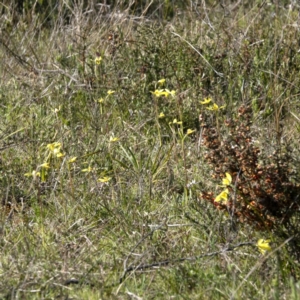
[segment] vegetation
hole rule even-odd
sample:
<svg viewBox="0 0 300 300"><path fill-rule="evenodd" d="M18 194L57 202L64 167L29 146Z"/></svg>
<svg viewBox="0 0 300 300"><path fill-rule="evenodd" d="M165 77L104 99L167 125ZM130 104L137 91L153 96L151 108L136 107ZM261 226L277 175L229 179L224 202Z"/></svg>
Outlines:
<svg viewBox="0 0 300 300"><path fill-rule="evenodd" d="M132 5L127 1L113 1L109 4L100 4L95 1L60 1L56 7L54 1L4 1L1 8L0 64L0 188L2 201L0 211L0 299L257 299L299 299L300 289L299 183L300 157L299 143L300 133L299 71L300 57L298 38L299 24L299 7L291 2L279 4L267 1L241 1L235 5L223 1L166 1L137 1Z"/></svg>

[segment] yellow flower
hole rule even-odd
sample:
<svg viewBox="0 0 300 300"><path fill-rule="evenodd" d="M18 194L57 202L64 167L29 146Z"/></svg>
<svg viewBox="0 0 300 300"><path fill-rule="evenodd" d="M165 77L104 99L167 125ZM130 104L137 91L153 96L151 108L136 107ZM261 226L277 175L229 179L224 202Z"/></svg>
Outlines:
<svg viewBox="0 0 300 300"><path fill-rule="evenodd" d="M49 169L50 167L50 166L48 162L45 162L39 166L45 169Z"/></svg>
<svg viewBox="0 0 300 300"><path fill-rule="evenodd" d="M107 93L109 95L111 95L115 93L116 92L112 90L108 90Z"/></svg>
<svg viewBox="0 0 300 300"><path fill-rule="evenodd" d="M97 56L94 61L95 61L95 64L100 65L101 61L102 61L102 57L101 56Z"/></svg>
<svg viewBox="0 0 300 300"><path fill-rule="evenodd" d="M165 89L165 92L163 92L167 95L165 96L171 95L173 98L175 96L176 92L175 90L170 91L169 89Z"/></svg>
<svg viewBox="0 0 300 300"><path fill-rule="evenodd" d="M47 147L50 151L54 152L55 149L60 148L61 148L61 143L57 142L53 142L55 143L48 144Z"/></svg>
<svg viewBox="0 0 300 300"><path fill-rule="evenodd" d="M272 250L271 246L268 244L272 241L270 239L264 240L266 239L259 239L256 245L257 246L259 251L263 254L265 254L267 252Z"/></svg>
<svg viewBox="0 0 300 300"><path fill-rule="evenodd" d="M52 110L56 115L61 109L61 104L59 107Z"/></svg>
<svg viewBox="0 0 300 300"><path fill-rule="evenodd" d="M221 202L222 204L226 204L227 200L228 202L228 197L229 191L230 190L226 189L224 190L215 198L215 202Z"/></svg>
<svg viewBox="0 0 300 300"><path fill-rule="evenodd" d="M187 131L187 135L189 135L196 131L197 130L188 129Z"/></svg>
<svg viewBox="0 0 300 300"><path fill-rule="evenodd" d="M165 90L161 92L161 95L167 97L169 96L169 93Z"/></svg>
<svg viewBox="0 0 300 300"><path fill-rule="evenodd" d="M88 173L89 173L93 171L95 169L89 166L88 168L80 170L83 172Z"/></svg>
<svg viewBox="0 0 300 300"><path fill-rule="evenodd" d="M162 94L162 90L157 90L157 89L153 92L151 92L154 96L159 97L162 95L161 92Z"/></svg>
<svg viewBox="0 0 300 300"><path fill-rule="evenodd" d="M222 183L224 186L228 186L231 185L232 179L231 175L229 173L225 173L226 177L227 178L223 178Z"/></svg>
<svg viewBox="0 0 300 300"><path fill-rule="evenodd" d="M200 101L200 104L204 105L208 104L213 100L210 98L206 98L202 101Z"/></svg>
<svg viewBox="0 0 300 300"><path fill-rule="evenodd" d="M177 91L173 90L170 92L171 96L175 96L176 92Z"/></svg>
<svg viewBox="0 0 300 300"><path fill-rule="evenodd" d="M164 84L166 80L164 79L160 79L159 81L158 79L158 83L161 85L163 85Z"/></svg>
<svg viewBox="0 0 300 300"><path fill-rule="evenodd" d="M165 114L162 112L161 112L158 117L161 119L165 117Z"/></svg>
<svg viewBox="0 0 300 300"><path fill-rule="evenodd" d="M206 108L208 110L216 111L219 110L219 106L215 103L214 104Z"/></svg>
<svg viewBox="0 0 300 300"><path fill-rule="evenodd" d="M176 124L181 125L182 123L182 121L177 121L176 117L173 121L173 124Z"/></svg>
<svg viewBox="0 0 300 300"><path fill-rule="evenodd" d="M115 142L119 141L119 138L117 137L113 137L111 136L109 140L109 142Z"/></svg>
<svg viewBox="0 0 300 300"><path fill-rule="evenodd" d="M77 157L71 157L73 158L69 159L68 163L74 163L77 159Z"/></svg>
<svg viewBox="0 0 300 300"><path fill-rule="evenodd" d="M174 91L176 90L169 91L171 90L165 89L157 89L153 92L151 92L154 96L158 97L163 96L168 97L169 95L174 96L176 92Z"/></svg>
<svg viewBox="0 0 300 300"><path fill-rule="evenodd" d="M53 153L56 157L60 157L58 156L62 153L60 153L60 148L55 148L53 149Z"/></svg>
<svg viewBox="0 0 300 300"><path fill-rule="evenodd" d="M102 183L105 183L111 180L111 177L110 177L104 176L106 177L99 178L98 181Z"/></svg>
<svg viewBox="0 0 300 300"><path fill-rule="evenodd" d="M38 172L34 170L30 173L25 173L24 176L29 177L33 177L33 179L37 179L35 178L40 177L40 172Z"/></svg>
<svg viewBox="0 0 300 300"><path fill-rule="evenodd" d="M61 153L61 143L57 142L53 142L55 143L48 144L47 147L54 156L60 158L58 157L63 157L64 155L65 154Z"/></svg>
<svg viewBox="0 0 300 300"><path fill-rule="evenodd" d="M38 172L34 170L33 172L32 170L32 176L35 180L37 178L35 177L40 177L40 172Z"/></svg>
<svg viewBox="0 0 300 300"><path fill-rule="evenodd" d="M214 104L206 108L208 110L217 111L222 109L225 108L225 105L224 105L220 107L215 103Z"/></svg>
<svg viewBox="0 0 300 300"><path fill-rule="evenodd" d="M102 98L98 99L98 101L99 103L103 103L105 101L103 100L105 99Z"/></svg>

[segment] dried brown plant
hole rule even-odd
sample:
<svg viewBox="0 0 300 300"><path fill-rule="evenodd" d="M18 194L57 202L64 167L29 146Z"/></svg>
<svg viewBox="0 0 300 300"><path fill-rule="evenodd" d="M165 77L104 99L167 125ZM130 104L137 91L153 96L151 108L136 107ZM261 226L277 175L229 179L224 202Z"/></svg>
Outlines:
<svg viewBox="0 0 300 300"><path fill-rule="evenodd" d="M201 196L215 205L217 209L229 211L230 214L235 217L242 223L246 223L260 230L275 229L281 226L288 227L294 213L299 210L299 205L300 185L295 183L296 171L291 165L292 159L287 148L283 151L281 146L276 148L270 156L265 149L260 149L254 141L253 137L255 134L252 124L252 120L253 116L251 107L241 106L236 117L225 121L225 126L227 129L227 134L221 134L219 130L209 122L207 117L202 117L203 139L204 146L208 149L205 155L206 160L212 168L214 178L220 181L227 171L232 177L232 184L228 186L229 194L228 201L224 202L216 202L212 192L203 192Z"/></svg>

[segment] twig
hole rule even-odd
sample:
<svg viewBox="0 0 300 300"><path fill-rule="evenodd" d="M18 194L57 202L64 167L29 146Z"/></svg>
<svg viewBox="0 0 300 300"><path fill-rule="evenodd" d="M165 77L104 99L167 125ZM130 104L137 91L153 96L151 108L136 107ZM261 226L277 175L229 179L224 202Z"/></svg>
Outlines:
<svg viewBox="0 0 300 300"><path fill-rule="evenodd" d="M133 271L143 270L152 268L165 266L176 263L180 263L186 261L195 261L202 258L207 257L215 256L223 253L232 251L237 248L240 247L245 246L254 245L254 242L243 242L245 243L240 243L236 245L226 245L222 250L208 253L197 256L181 258L172 260L166 260L149 264L143 264L136 266L131 266L125 269L125 270L119 280L119 284L120 284L124 281L127 276L127 274Z"/></svg>

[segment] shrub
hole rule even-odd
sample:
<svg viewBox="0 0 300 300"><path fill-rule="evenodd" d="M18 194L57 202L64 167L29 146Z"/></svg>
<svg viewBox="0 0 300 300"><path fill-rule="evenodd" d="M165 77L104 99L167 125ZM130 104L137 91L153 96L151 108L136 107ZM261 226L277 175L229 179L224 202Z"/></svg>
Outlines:
<svg viewBox="0 0 300 300"><path fill-rule="evenodd" d="M241 106L236 117L225 120L226 132L221 132L206 115L202 116L203 142L207 150L205 157L206 161L213 167L213 178L219 181L223 178L225 173L227 178L223 179L223 191L215 198L212 192L203 192L202 197L212 203L217 209L226 211L239 222L248 224L258 230L269 230L282 237L294 236L294 240L297 239L297 223L294 218L299 214L299 203L300 187L297 172L297 161L290 146L282 143L280 136L277 143L271 151L266 147L261 150L254 137L258 135L252 122L252 110L250 106ZM293 248L293 252L299 255L300 248Z"/></svg>

